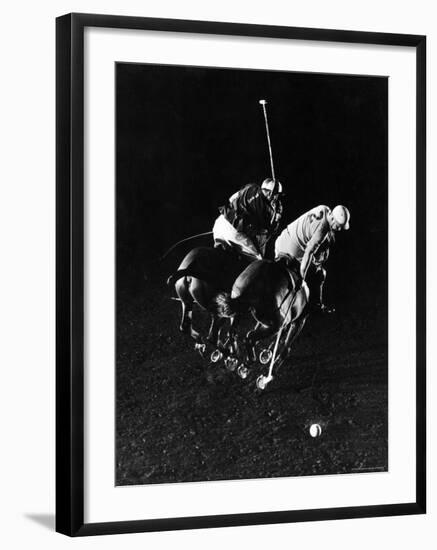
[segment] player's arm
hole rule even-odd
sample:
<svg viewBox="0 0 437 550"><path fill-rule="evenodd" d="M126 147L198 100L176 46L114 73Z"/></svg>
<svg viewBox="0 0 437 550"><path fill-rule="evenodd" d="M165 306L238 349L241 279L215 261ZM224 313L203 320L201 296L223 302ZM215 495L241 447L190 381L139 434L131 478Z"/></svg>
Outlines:
<svg viewBox="0 0 437 550"><path fill-rule="evenodd" d="M261 193L256 202L256 207L258 220L258 225L264 229L270 231L274 229L277 225L277 212L270 201L268 201Z"/></svg>
<svg viewBox="0 0 437 550"><path fill-rule="evenodd" d="M250 194L246 200L245 203L246 210L252 226L258 230L264 229L265 230L269 230L271 226L271 222L274 215L274 210L270 205L268 200L264 197L260 188L254 185L253 188L249 190Z"/></svg>
<svg viewBox="0 0 437 550"><path fill-rule="evenodd" d="M244 193L248 188L252 186L252 184L247 184L241 188L231 195L228 200L230 204L232 203Z"/></svg>
<svg viewBox="0 0 437 550"><path fill-rule="evenodd" d="M314 257L323 241L327 237L329 230L329 224L326 218L322 219L319 225L313 234L311 238L306 247L304 255L301 262L301 269L300 269L302 278L305 279L309 267L313 261Z"/></svg>

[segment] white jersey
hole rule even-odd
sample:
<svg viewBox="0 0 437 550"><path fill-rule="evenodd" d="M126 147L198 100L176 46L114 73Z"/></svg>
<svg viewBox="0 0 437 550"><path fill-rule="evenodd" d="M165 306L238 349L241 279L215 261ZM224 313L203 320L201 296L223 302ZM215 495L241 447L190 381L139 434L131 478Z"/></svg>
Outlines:
<svg viewBox="0 0 437 550"><path fill-rule="evenodd" d="M283 256L290 256L301 262L306 250L316 255L323 242L323 258L318 258L318 262L325 261L328 253L328 246L333 237L327 215L331 212L330 208L324 205L319 205L299 217L285 228L275 242L275 253L276 257Z"/></svg>

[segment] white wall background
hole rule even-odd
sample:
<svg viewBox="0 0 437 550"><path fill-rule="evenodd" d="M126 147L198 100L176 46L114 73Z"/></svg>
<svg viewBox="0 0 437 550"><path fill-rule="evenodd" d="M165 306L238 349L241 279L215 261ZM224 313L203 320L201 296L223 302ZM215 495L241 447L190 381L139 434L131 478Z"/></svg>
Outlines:
<svg viewBox="0 0 437 550"><path fill-rule="evenodd" d="M9 2L2 7L0 38L1 43L0 128L1 143L0 216L1 261L0 280L0 343L2 382L0 386L0 473L0 539L2 547L10 549L25 547L55 549L71 547L117 548L121 545L130 548L214 548L249 546L254 550L268 547L349 550L392 547L400 550L415 547L425 550L435 548L437 535L437 487L433 465L437 459L436 432L432 422L437 416L436 402L432 397L437 385L437 375L433 369L437 356L435 329L436 292L432 284L437 274L437 264L432 254L437 225L433 212L436 205L436 162L434 152L437 146L436 93L437 19L432 0L418 0L404 3L394 0L319 0L305 1L215 0L208 2L197 0L163 0L149 4L136 0L98 2L94 0L59 0L55 2ZM54 532L54 280L55 72L55 17L70 11L256 23L422 34L428 35L428 249L429 281L428 409L429 513L425 516L342 521L103 537L71 540Z"/></svg>

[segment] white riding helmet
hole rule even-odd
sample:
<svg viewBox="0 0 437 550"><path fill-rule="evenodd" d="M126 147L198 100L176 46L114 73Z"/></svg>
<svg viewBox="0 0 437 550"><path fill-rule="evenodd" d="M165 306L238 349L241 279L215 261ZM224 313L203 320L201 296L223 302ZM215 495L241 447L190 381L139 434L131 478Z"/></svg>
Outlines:
<svg viewBox="0 0 437 550"><path fill-rule="evenodd" d="M273 191L274 190L279 194L283 192L282 184L277 179L276 182L276 186L274 180L270 178L266 178L262 183L261 188L269 191Z"/></svg>
<svg viewBox="0 0 437 550"><path fill-rule="evenodd" d="M344 205L338 205L332 210L331 214L336 223L344 230L348 230L350 226L349 222L350 220L350 212Z"/></svg>

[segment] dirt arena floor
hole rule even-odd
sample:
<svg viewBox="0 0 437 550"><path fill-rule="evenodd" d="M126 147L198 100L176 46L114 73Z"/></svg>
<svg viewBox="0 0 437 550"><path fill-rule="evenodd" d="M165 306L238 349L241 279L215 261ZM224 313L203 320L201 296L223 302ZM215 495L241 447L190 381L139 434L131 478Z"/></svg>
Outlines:
<svg viewBox="0 0 437 550"><path fill-rule="evenodd" d="M256 389L255 378L268 369L259 364L244 381L221 365L213 364L194 351L192 341L179 332L180 304L170 299L172 293L159 282L146 281L132 292L119 292L117 303L116 428L116 485L183 482L386 471L388 466L388 428L387 407L388 387L386 318L377 307L358 297L353 305L338 305L335 314L312 315L295 344L293 354L264 391ZM308 432L312 423L321 424L321 437L312 438ZM195 324L206 327L207 319L199 310L195 310Z"/></svg>

